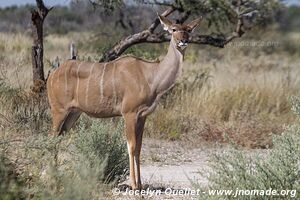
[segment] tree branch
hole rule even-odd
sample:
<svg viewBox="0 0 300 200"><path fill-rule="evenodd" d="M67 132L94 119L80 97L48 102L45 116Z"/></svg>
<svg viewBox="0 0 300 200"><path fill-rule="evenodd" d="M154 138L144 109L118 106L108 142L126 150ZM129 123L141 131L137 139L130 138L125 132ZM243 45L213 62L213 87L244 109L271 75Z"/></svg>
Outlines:
<svg viewBox="0 0 300 200"><path fill-rule="evenodd" d="M222 48L226 45L227 41L227 39L221 36L217 37L214 37L210 35L196 35L192 37L191 37L189 41L189 43L196 44L210 45L215 47ZM171 35L165 32L160 32L158 33L152 34L143 41L141 41L135 44L142 43L156 43L169 42L171 39Z"/></svg>
<svg viewBox="0 0 300 200"><path fill-rule="evenodd" d="M156 18L153 23L149 26L149 28L143 31L126 37L117 42L112 49L107 52L103 54L99 61L100 62L108 61L113 60L119 57L126 49L135 44L146 42L147 42L147 38L151 35L158 26L160 23L158 18ZM173 8L169 8L161 15L163 16L167 16L174 12L176 10Z"/></svg>
<svg viewBox="0 0 300 200"><path fill-rule="evenodd" d="M148 29L132 35L126 37L122 39L114 45L112 49L105 53L104 53L99 62L109 61L113 60L117 58L127 49L131 46L142 43L160 43L170 41L170 35L165 32L154 33L154 31L160 23L157 17L154 22L150 25ZM220 48L224 48L226 44L237 38L239 38L243 36L245 32L243 29L243 16L249 14L255 10L249 10L242 12L241 11L242 0L238 0L236 9L234 11L236 14L237 23L235 29L232 34L226 37L222 35L221 36L203 35L196 35L190 38L190 43L199 44L209 45ZM190 15L190 11L186 11L182 17L176 21L178 23L182 23L187 20ZM179 9L171 7L162 14L163 16L167 16Z"/></svg>
<svg viewBox="0 0 300 200"><path fill-rule="evenodd" d="M49 12L50 11L54 8L52 7L51 7L48 9L45 5L43 1L44 0L36 0L37 7L38 9L36 11L39 15L42 20L44 20Z"/></svg>

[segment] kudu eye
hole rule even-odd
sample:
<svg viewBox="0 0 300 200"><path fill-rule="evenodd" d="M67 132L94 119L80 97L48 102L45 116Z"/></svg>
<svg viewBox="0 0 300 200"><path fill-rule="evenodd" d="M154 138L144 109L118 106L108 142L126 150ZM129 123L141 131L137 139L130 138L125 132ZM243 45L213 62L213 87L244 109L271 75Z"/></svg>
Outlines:
<svg viewBox="0 0 300 200"><path fill-rule="evenodd" d="M172 31L175 32L176 32L176 29L173 28Z"/></svg>

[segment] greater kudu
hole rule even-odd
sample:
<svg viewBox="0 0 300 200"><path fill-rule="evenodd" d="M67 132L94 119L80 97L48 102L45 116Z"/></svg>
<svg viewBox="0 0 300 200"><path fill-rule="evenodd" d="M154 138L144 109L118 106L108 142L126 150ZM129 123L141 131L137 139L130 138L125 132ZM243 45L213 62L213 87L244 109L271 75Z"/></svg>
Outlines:
<svg viewBox="0 0 300 200"><path fill-rule="evenodd" d="M189 33L193 31L200 22L201 18L193 21L186 25L174 24L163 16L159 16L160 21L165 30L169 31L172 35L167 55L162 61L151 62L138 58L130 56L126 56L110 62L101 63L97 63L72 60L67 61L54 71L50 75L47 82L47 89L53 120L53 134L58 135L65 131L68 131L83 112L90 116L99 118L123 116L125 121L125 132L128 146L130 169L130 178L132 189L141 189L140 166L140 154L142 143L142 136L146 117L154 111L161 96L173 86L177 78L181 73L181 68L184 56L185 48L187 47L189 39ZM136 165L136 173L135 172L135 163Z"/></svg>

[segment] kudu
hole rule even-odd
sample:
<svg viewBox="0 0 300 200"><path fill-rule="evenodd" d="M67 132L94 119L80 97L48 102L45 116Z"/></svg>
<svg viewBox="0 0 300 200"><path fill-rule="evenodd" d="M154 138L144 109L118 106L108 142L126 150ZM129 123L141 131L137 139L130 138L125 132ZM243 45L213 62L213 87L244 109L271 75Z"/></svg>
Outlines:
<svg viewBox="0 0 300 200"><path fill-rule="evenodd" d="M128 148L130 168L130 178L132 189L141 189L140 164L140 155L142 143L142 136L146 117L154 111L161 96L173 86L177 78L181 73L181 68L184 56L185 48L187 47L189 39L189 33L193 31L200 22L201 18L193 21L186 25L174 24L166 18L159 15L159 19L165 30L169 31L172 35L167 55L162 61L151 62L138 58L130 56L125 56L110 62L98 63L71 60L67 61L54 71L50 75L47 82L47 89L53 121L53 134L58 135L65 131L68 131L83 112L90 116L99 118L123 116L125 121L125 132Z"/></svg>

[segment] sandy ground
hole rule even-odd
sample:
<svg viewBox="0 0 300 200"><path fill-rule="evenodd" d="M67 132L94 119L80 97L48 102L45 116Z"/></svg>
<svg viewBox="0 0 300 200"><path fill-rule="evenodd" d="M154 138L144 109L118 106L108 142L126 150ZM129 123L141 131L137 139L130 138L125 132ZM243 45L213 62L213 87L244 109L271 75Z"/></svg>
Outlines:
<svg viewBox="0 0 300 200"><path fill-rule="evenodd" d="M198 199L195 195L190 196L186 195L172 195L164 194L172 191L181 190L185 191L190 189L192 190L196 190L192 183L197 183L204 187L209 183L206 177L207 173L210 169L208 165L208 160L211 153L212 153L218 150L215 148L197 148L189 149L188 145L177 142L172 142L148 139L143 141L142 156L142 162L141 166L142 180L145 190L154 191L160 190L163 194L153 195L152 197L149 191L146 195L129 195L129 189L121 187L129 183L129 180L121 184L122 186L115 190L116 194L121 191L119 195L115 195L116 199L138 199L142 197L144 199Z"/></svg>
<svg viewBox="0 0 300 200"><path fill-rule="evenodd" d="M208 191L201 191L196 195L185 195L193 190L197 192L197 189L202 188L202 189L207 187L209 183L207 178L210 171L212 170L209 166L209 160L212 154L225 152L229 150L228 146L205 144L194 147L185 142L181 142L177 141L173 142L149 139L145 139L143 143L142 153L141 174L145 195L135 194L130 193L130 189L128 188L129 180L126 181L117 188L113 192L117 191L117 195L114 195L115 199L149 199L153 200L170 199L180 200L191 199L199 199L199 196ZM248 150L244 149L244 152L250 157L258 155L266 156L269 151L261 149L253 150L255 149ZM179 191L186 192L184 195L178 195ZM156 194L151 194L151 192L159 192ZM171 193L175 191L175 195Z"/></svg>
<svg viewBox="0 0 300 200"><path fill-rule="evenodd" d="M191 187L193 181L203 184L207 184L207 180L204 175L199 172L204 172L209 170L208 163L209 156L214 150L213 148L211 149L200 148L190 149L185 145L178 142L170 142L154 140L149 140L149 139L144 141L144 145L142 151L142 178L143 182L150 184L157 183L162 183L166 186L175 187Z"/></svg>

